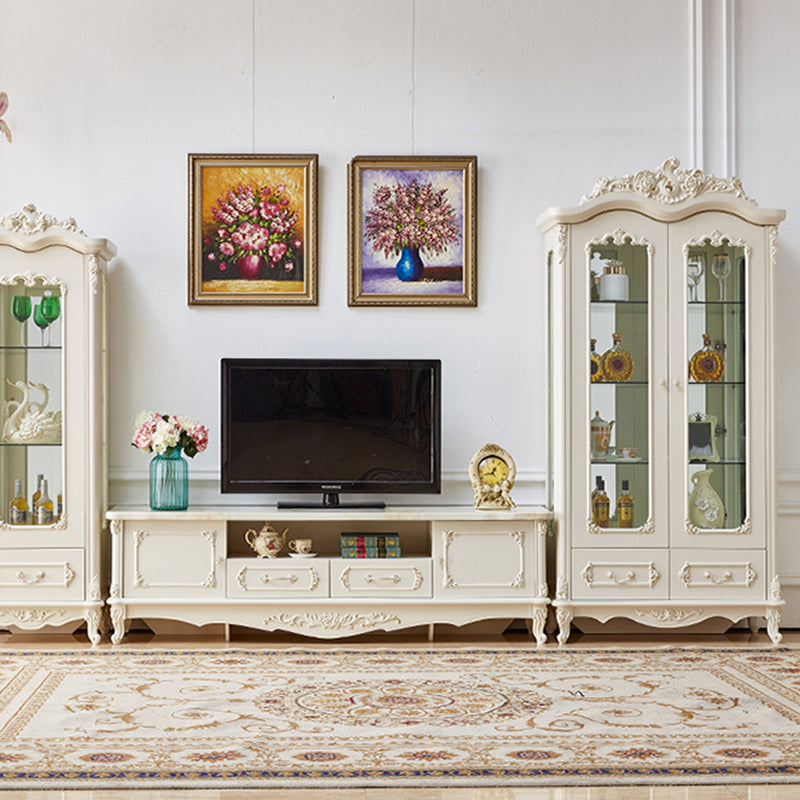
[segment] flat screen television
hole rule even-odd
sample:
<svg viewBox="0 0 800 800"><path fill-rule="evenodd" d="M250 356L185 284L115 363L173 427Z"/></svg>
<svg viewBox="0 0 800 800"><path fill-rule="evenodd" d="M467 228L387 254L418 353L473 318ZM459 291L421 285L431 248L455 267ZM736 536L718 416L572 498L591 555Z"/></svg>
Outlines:
<svg viewBox="0 0 800 800"><path fill-rule="evenodd" d="M280 507L384 507L383 500L341 503L339 494L440 493L441 399L441 364L440 360L227 359L221 361L221 492L226 493L321 493L321 500L313 502L286 500L279 502Z"/></svg>

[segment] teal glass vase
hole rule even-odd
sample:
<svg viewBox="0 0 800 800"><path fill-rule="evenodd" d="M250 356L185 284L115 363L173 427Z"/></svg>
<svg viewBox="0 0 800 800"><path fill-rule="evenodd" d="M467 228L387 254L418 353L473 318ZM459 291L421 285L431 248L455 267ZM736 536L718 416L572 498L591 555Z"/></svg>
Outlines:
<svg viewBox="0 0 800 800"><path fill-rule="evenodd" d="M149 471L150 493L150 509L155 510L185 510L188 506L188 462L183 456L181 447L177 446L169 448L162 454L155 455L151 461Z"/></svg>

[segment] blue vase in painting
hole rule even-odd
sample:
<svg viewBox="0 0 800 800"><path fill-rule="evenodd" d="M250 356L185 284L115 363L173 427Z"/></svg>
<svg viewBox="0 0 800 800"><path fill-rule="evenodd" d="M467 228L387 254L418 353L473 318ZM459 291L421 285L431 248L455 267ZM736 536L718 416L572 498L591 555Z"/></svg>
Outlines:
<svg viewBox="0 0 800 800"><path fill-rule="evenodd" d="M421 279L424 272L424 264L421 258L418 247L403 247L400 258L396 266L396 273L398 278L403 281L417 281Z"/></svg>

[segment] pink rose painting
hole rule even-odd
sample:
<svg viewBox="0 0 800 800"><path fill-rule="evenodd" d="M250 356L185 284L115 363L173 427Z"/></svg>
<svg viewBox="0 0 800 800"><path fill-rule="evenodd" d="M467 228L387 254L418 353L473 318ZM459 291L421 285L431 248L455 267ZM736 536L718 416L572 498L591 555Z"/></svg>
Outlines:
<svg viewBox="0 0 800 800"><path fill-rule="evenodd" d="M190 198L192 230L190 244L190 304L221 303L299 303L316 304L316 190L317 156L216 156L190 155Z"/></svg>

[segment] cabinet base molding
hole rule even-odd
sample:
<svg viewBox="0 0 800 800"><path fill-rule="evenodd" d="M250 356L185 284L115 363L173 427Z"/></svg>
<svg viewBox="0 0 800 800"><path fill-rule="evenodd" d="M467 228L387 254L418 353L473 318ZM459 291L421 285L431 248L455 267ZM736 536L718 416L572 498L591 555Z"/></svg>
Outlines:
<svg viewBox="0 0 800 800"><path fill-rule="evenodd" d="M92 644L99 644L101 637L102 621L105 605L100 601L68 607L62 605L54 606L42 605L38 607L30 605L22 606L0 605L0 628L6 629L14 633L35 633L68 634L74 632L82 623L86 624L87 634Z"/></svg>
<svg viewBox="0 0 800 800"><path fill-rule="evenodd" d="M689 605L673 603L646 603L630 604L565 602L557 600L553 603L559 630L557 637L559 644L565 644L569 638L574 620L578 618L587 618L602 623L618 619L626 619L653 628L672 629L693 626L711 619L722 619L734 624L748 618L751 631L755 633L760 629L759 619L765 619L767 632L774 644L779 644L782 638L780 631L781 613L785 601L774 601L755 603L710 602L699 605Z"/></svg>

